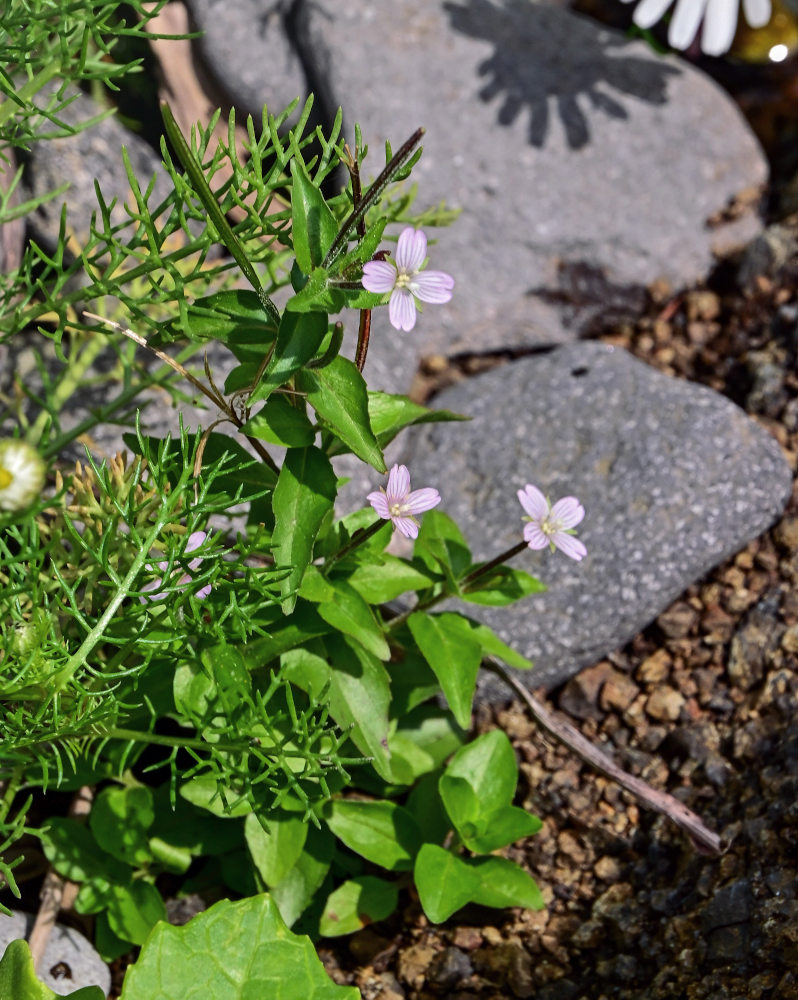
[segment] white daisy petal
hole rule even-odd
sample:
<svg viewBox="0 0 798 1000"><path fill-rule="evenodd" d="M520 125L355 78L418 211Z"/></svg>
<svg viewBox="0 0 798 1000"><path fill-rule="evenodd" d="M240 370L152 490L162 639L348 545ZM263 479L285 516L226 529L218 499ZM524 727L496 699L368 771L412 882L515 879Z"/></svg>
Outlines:
<svg viewBox="0 0 798 1000"><path fill-rule="evenodd" d="M707 0L679 0L669 27L668 38L669 44L674 48L682 50L688 48L695 38L703 15L706 8Z"/></svg>
<svg viewBox="0 0 798 1000"><path fill-rule="evenodd" d="M642 0L636 8L633 16L634 22L637 26L643 29L647 29L660 20L666 11L672 4L673 0ZM691 2L698 2L698 0L691 0Z"/></svg>
<svg viewBox="0 0 798 1000"><path fill-rule="evenodd" d="M772 13L771 0L743 0L743 9L746 20L751 27L758 28L765 26L770 20Z"/></svg>
<svg viewBox="0 0 798 1000"><path fill-rule="evenodd" d="M701 41L701 49L707 54L713 56L720 56L730 48L736 31L739 0L708 0L707 6L702 28Z"/></svg>

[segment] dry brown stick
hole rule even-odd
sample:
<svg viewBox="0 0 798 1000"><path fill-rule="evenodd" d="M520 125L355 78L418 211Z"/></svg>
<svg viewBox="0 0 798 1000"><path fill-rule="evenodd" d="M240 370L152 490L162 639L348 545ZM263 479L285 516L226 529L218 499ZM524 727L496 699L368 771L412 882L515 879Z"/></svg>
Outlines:
<svg viewBox="0 0 798 1000"><path fill-rule="evenodd" d="M524 702L539 725L590 765L628 790L645 806L665 815L686 832L696 849L703 853L714 855L723 853L726 847L720 836L709 829L701 820L699 816L670 794L658 791L641 779L627 773L574 727L553 714L527 690L524 686L497 661L491 660L484 664L507 683Z"/></svg>
<svg viewBox="0 0 798 1000"><path fill-rule="evenodd" d="M30 934L29 943L35 969L38 969L60 910L71 908L77 895L78 887L75 883L65 880L50 867L45 877L40 896L40 906ZM79 818L87 816L91 809L94 791L91 786L83 786L78 790L71 803L68 815L73 818Z"/></svg>

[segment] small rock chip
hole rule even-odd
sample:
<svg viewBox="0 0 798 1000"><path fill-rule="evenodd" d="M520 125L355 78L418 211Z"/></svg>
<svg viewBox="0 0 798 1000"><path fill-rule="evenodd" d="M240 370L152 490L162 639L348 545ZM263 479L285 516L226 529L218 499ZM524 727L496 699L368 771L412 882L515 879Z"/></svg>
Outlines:
<svg viewBox="0 0 798 1000"><path fill-rule="evenodd" d="M672 663L671 657L667 650L663 649L659 649L655 653L648 657L641 663L636 672L637 679L642 682L652 684L657 684L662 682L668 677Z"/></svg>
<svg viewBox="0 0 798 1000"><path fill-rule="evenodd" d="M652 718L659 721L674 721L679 718L680 713L685 701L684 696L678 691L668 686L664 686L654 690L647 700L645 708L647 714Z"/></svg>

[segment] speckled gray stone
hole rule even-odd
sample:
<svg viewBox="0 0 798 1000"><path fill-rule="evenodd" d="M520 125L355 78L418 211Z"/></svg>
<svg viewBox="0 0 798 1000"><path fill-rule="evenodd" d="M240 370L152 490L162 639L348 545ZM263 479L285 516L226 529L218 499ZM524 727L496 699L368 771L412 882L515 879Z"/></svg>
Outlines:
<svg viewBox="0 0 798 1000"><path fill-rule="evenodd" d="M270 112L277 114L297 98L304 99L310 88L301 61L290 39L293 0L238 0L232 4L225 0L187 0L193 26L203 34L196 42L197 49L219 87L243 112L252 114L256 122L260 122L262 105L266 104Z"/></svg>
<svg viewBox="0 0 798 1000"><path fill-rule="evenodd" d="M42 982L58 995L67 995L83 987L95 985L101 987L104 993L109 993L111 982L110 971L89 941L80 932L57 923L53 929L47 944L37 975ZM0 956L11 941L27 937L31 930L35 919L31 914L15 913L10 917L0 913ZM1 1000L16 1000L4 996Z"/></svg>
<svg viewBox="0 0 798 1000"><path fill-rule="evenodd" d="M792 474L775 439L726 398L705 387L659 374L624 351L593 342L566 346L495 369L440 394L434 404L473 416L471 423L430 425L414 435L407 458L415 486L438 486L443 498L441 508L458 521L479 560L488 558L522 540L522 512L515 491L532 482L553 500L573 493L583 502L587 514L578 532L589 553L580 564L557 553L524 551L513 563L544 580L549 590L503 610L464 604L463 609L497 629L502 638L536 661L535 671L519 675L531 686L553 687L630 639L692 583L765 529L781 514L790 494ZM502 698L497 681L484 694Z"/></svg>
<svg viewBox="0 0 798 1000"><path fill-rule="evenodd" d="M424 154L414 174L419 209L445 201L463 214L430 251L431 267L451 272L458 284L448 307L429 307L411 335L395 335L382 309L374 315L374 350L391 358L437 351L478 350L571 340L605 319L637 309L641 288L661 276L680 288L707 274L716 248L752 238L761 227L753 212L729 225L712 228L706 222L741 190L764 183L768 171L761 149L732 101L699 70L568 11L523 0L347 0L296 0L294 33L305 65L330 107L343 107L347 136L358 121L372 151L364 172L376 174L385 138L396 147L420 125L425 125ZM223 33L227 17L211 29ZM388 359L385 371L398 369Z"/></svg>
<svg viewBox="0 0 798 1000"><path fill-rule="evenodd" d="M149 145L122 125L116 116L110 116L73 136L38 141L33 144L27 158L23 182L28 197L39 197L70 181L70 187L64 195L46 202L27 218L29 235L49 251L57 245L62 206L66 202L68 230L79 246L86 246L92 214L100 211L94 185L96 178L107 203L115 199L117 203L111 214L112 223L120 224L129 218L124 209L125 203L135 205L123 161L122 146L126 148L132 168L141 189L145 192L154 174L157 180L148 204L153 208L172 191L172 185L161 166L161 158ZM60 120L73 125L87 121L101 113L102 109L88 96L78 92L75 100L57 113Z"/></svg>

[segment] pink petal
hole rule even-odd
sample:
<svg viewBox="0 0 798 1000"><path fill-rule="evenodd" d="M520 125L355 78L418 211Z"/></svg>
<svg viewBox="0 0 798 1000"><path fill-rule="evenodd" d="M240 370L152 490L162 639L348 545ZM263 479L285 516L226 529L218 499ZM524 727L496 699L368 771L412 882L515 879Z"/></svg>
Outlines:
<svg viewBox="0 0 798 1000"><path fill-rule="evenodd" d="M411 331L415 325L416 319L416 304L408 290L395 288L392 293L389 303L389 318L392 325L395 329L407 332Z"/></svg>
<svg viewBox="0 0 798 1000"><path fill-rule="evenodd" d="M392 517L393 526L403 535L408 538L413 539L417 538L419 529L417 523L410 517L402 517Z"/></svg>
<svg viewBox="0 0 798 1000"><path fill-rule="evenodd" d="M529 547L536 550L545 548L549 543L549 538L545 535L537 524L533 523L527 523L524 527L523 536Z"/></svg>
<svg viewBox="0 0 798 1000"><path fill-rule="evenodd" d="M415 230L411 227L406 227L399 236L396 255L397 268L412 273L417 272L425 259L427 250L427 242L426 237L422 230Z"/></svg>
<svg viewBox="0 0 798 1000"><path fill-rule="evenodd" d="M553 505L551 515L553 521L559 521L564 527L569 529L574 527L582 521L585 515L585 510L576 497L566 497L559 500Z"/></svg>
<svg viewBox="0 0 798 1000"><path fill-rule="evenodd" d="M367 499L377 513L379 517L386 519L390 518L389 506L385 494L381 492L372 492L367 497Z"/></svg>
<svg viewBox="0 0 798 1000"><path fill-rule="evenodd" d="M190 552L200 547L207 538L207 534L203 531L195 531L189 535L184 552Z"/></svg>
<svg viewBox="0 0 798 1000"><path fill-rule="evenodd" d="M518 499L526 513L537 521L541 521L545 519L549 512L549 505L545 497L539 489L531 484L527 484L524 490L517 491Z"/></svg>
<svg viewBox="0 0 798 1000"><path fill-rule="evenodd" d="M361 283L366 290L380 295L391 291L396 283L397 273L396 269L391 263L383 261L369 261L363 267L363 274Z"/></svg>
<svg viewBox="0 0 798 1000"><path fill-rule="evenodd" d="M410 287L413 293L424 302L442 304L451 300L454 283L454 279L444 272L434 271L425 271L417 275L413 280Z"/></svg>
<svg viewBox="0 0 798 1000"><path fill-rule="evenodd" d="M390 470L388 482L386 491L389 503L404 502L410 491L410 479L409 472L406 466L395 464Z"/></svg>
<svg viewBox="0 0 798 1000"><path fill-rule="evenodd" d="M197 590L195 597L198 599L203 600L207 598L211 592L212 586L209 584Z"/></svg>
<svg viewBox="0 0 798 1000"><path fill-rule="evenodd" d="M442 501L439 492L433 488L422 488L409 494L405 502L405 509L412 514L418 514L432 509Z"/></svg>
<svg viewBox="0 0 798 1000"><path fill-rule="evenodd" d="M148 596L139 596L140 603L145 604L149 602L157 602L163 600L167 595L166 591L152 594L148 592L155 590L162 585L162 578L158 578L158 579L151 581L141 588L142 592L146 592Z"/></svg>
<svg viewBox="0 0 798 1000"><path fill-rule="evenodd" d="M556 532L553 536L551 540L555 546L567 556L579 562L587 554L587 550L585 546L578 538L561 532Z"/></svg>

